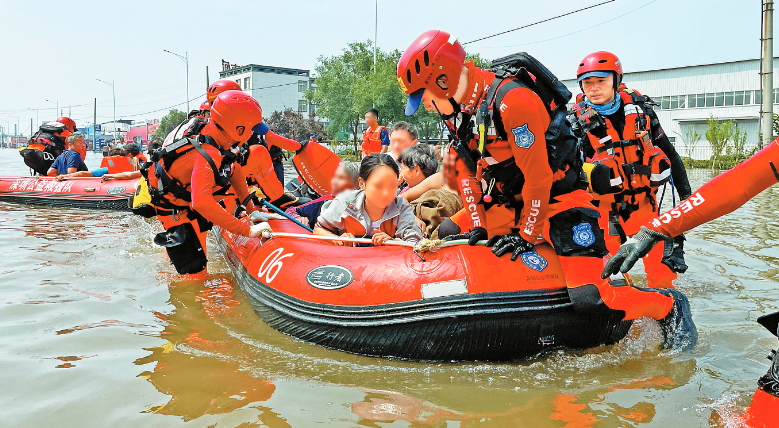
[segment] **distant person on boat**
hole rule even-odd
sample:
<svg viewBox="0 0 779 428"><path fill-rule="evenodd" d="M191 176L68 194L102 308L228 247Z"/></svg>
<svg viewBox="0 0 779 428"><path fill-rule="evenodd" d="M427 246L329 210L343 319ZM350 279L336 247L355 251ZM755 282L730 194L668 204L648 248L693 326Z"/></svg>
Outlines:
<svg viewBox="0 0 779 428"><path fill-rule="evenodd" d="M363 133L362 156L365 157L371 154L384 153L388 151L390 144L389 132L385 126L380 126L378 123L379 111L373 108L365 112L365 120L368 127Z"/></svg>
<svg viewBox="0 0 779 428"><path fill-rule="evenodd" d="M66 174L60 174L55 177L59 182L67 179L77 177L102 177L104 181L110 179L111 174L109 174L110 168L106 166L104 166L95 170L91 171L86 170L73 172ZM119 148L109 150L109 158L117 157L121 158L125 157L124 150ZM135 177L140 177L140 172L136 171L132 171L137 174ZM121 173L125 175L129 173ZM119 175L115 173L114 176Z"/></svg>
<svg viewBox="0 0 779 428"><path fill-rule="evenodd" d="M128 157L135 158L135 165L142 165L143 163L148 161L147 157L140 151L140 147L135 143L130 143L125 146L124 149Z"/></svg>
<svg viewBox="0 0 779 428"><path fill-rule="evenodd" d="M444 220L456 214L464 208L463 202L459 196L458 192L440 185L434 188L426 187L430 182L424 183L437 172L439 166L437 156L434 148L427 144L417 144L408 148L400 155L398 162L401 168L401 174L407 186L400 194L402 196L414 190L420 195L413 199L405 198L410 204L415 214L416 218L426 237L438 238L437 230ZM416 188L425 186L424 190Z"/></svg>
<svg viewBox="0 0 779 428"><path fill-rule="evenodd" d="M687 199L692 193L683 162L666 135L652 107L651 100L623 84L622 64L617 56L609 52L600 51L587 55L580 63L577 70L577 80L582 91L571 113L576 136L580 139L587 163L585 167L590 171L591 193L600 212L600 224L605 233L608 252L615 253L628 237L635 235L643 224L657 216L658 205L657 190L669 180L678 192L680 200ZM658 247L643 259L648 285L652 288L673 287L673 280L687 269L683 254L684 237L680 236L664 248Z"/></svg>
<svg viewBox="0 0 779 428"><path fill-rule="evenodd" d="M261 225L251 225L247 218L238 219L221 205L218 201L237 198L242 201L247 199L249 192L243 171L236 163L238 150L252 135L252 128L262 122L262 111L258 101L241 91L224 91L219 94L211 105L211 117L201 134L171 143L152 156L153 163L147 163L141 173L148 179L149 192L158 217L166 231L155 236L155 243L165 246L172 263L179 274L193 274L205 271L207 263L206 246L207 232L214 224L231 233L248 237L258 237L262 230ZM254 208L249 201L249 210Z"/></svg>
<svg viewBox="0 0 779 428"><path fill-rule="evenodd" d="M437 111L450 129L451 149L444 159L444 180L452 187L458 187L466 208L441 224L438 236L467 240L472 246L484 240L497 257L509 254L532 269L542 271L546 266L533 249L541 236L552 245L564 270L569 296L575 309L583 312L616 311L628 320L647 316L659 321L664 338L661 347L691 349L697 344L697 334L686 297L680 292L670 289L643 289L629 285L616 287L600 277L604 258L608 253L599 221L600 214L592 203L577 141L566 118L566 105L572 95L547 68L527 54L519 53L494 61L492 69L484 70L465 60L465 52L459 42L447 32L432 30L419 36L400 58L397 74L402 90L409 95L405 114L412 115L422 102L429 111Z"/></svg>
<svg viewBox="0 0 779 428"><path fill-rule="evenodd" d="M103 144L102 147L102 151L103 157L105 157L109 156L110 148L111 147L107 144Z"/></svg>
<svg viewBox="0 0 779 428"><path fill-rule="evenodd" d="M397 161L402 153L408 148L417 144L418 144L418 133L415 127L411 124L405 121L399 121L394 124L390 133L390 146L389 154Z"/></svg>
<svg viewBox="0 0 779 428"><path fill-rule="evenodd" d="M373 245L379 246L392 239L398 239L410 242L419 242L422 238L422 232L414 217L411 207L404 199L397 196L399 169L396 162L388 154L371 154L362 160L358 177L359 190L345 191L338 195L322 211L316 223L313 234L329 236L338 236L350 238L359 237L372 239ZM342 241L333 240L336 245L344 245Z"/></svg>
<svg viewBox="0 0 779 428"><path fill-rule="evenodd" d="M336 170L330 183L331 187L331 193L294 208L290 208L287 212L293 211L302 218L298 219L304 222L311 227L315 225L324 205L338 195L345 191L355 189L359 187L359 174L360 162L343 161Z"/></svg>
<svg viewBox="0 0 779 428"><path fill-rule="evenodd" d="M84 137L78 133L74 133L69 136L67 140L67 149L60 155L56 158L47 172L47 176L53 176L69 174L78 171L89 171L84 162L86 155L86 143Z"/></svg>
<svg viewBox="0 0 779 428"><path fill-rule="evenodd" d="M109 151L109 156L105 157L101 159L101 168L107 168L109 173L114 174L125 172L129 172L138 170L136 158L127 152L125 148L114 148ZM126 145L130 146L131 144Z"/></svg>

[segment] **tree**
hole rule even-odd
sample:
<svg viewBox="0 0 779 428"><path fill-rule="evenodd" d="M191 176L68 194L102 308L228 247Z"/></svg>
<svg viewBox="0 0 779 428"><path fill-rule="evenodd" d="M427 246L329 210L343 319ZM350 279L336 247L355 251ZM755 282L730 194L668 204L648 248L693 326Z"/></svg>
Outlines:
<svg viewBox="0 0 779 428"><path fill-rule="evenodd" d="M477 53L472 55L466 55L466 62L473 60L475 66L483 69L487 69L491 66L492 60L487 59L480 56L481 55Z"/></svg>
<svg viewBox="0 0 779 428"><path fill-rule="evenodd" d="M177 126L187 118L187 114L183 112L176 109L172 109L169 113L162 118L160 122L160 125L157 129L154 134L155 137L159 137L163 139Z"/></svg>
<svg viewBox="0 0 779 428"><path fill-rule="evenodd" d="M733 147L733 151L736 156L736 162L740 162L740 160L744 157L745 153L745 148L747 136L747 132L745 130L741 130L733 121L732 133Z"/></svg>
<svg viewBox="0 0 779 428"><path fill-rule="evenodd" d="M685 144L684 148L688 158L692 161L695 146L699 143L701 139L701 135L694 128L694 126L689 126L685 131L684 144Z"/></svg>
<svg viewBox="0 0 779 428"><path fill-rule="evenodd" d="M274 111L269 118L264 121L272 131L280 135L300 142L308 140L311 133L317 134L320 142L327 142L328 136L326 131L320 122L316 119L316 115L312 114L305 118L300 113L295 111L290 108L286 108L283 112Z"/></svg>
<svg viewBox="0 0 779 428"><path fill-rule="evenodd" d="M731 139L733 134L733 129L735 126L733 121L721 122L716 118L712 114L707 121L708 125L708 128L705 133L706 137L712 148L712 168L713 170L716 163L716 158L721 155L723 150Z"/></svg>

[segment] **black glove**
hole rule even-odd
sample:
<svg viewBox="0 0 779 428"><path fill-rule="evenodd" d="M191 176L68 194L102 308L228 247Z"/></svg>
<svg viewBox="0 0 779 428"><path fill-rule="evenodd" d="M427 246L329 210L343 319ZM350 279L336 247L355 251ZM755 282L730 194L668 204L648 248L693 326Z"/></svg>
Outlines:
<svg viewBox="0 0 779 428"><path fill-rule="evenodd" d="M487 243L486 246L492 248L492 252L498 257L510 252L512 253L511 260L514 261L518 258L520 254L531 251L535 245L522 238L519 234L512 234L492 236Z"/></svg>
<svg viewBox="0 0 779 428"><path fill-rule="evenodd" d="M603 117L592 108L588 108L579 116L580 127L583 132L588 132L600 139L607 137L607 126Z"/></svg>
<svg viewBox="0 0 779 428"><path fill-rule="evenodd" d="M300 154L306 147L310 141L311 140L303 140L305 141L298 143L302 146L297 150L296 149L296 154Z"/></svg>
<svg viewBox="0 0 779 428"><path fill-rule="evenodd" d="M468 239L468 244L472 246L476 245L480 240L485 240L489 237L485 228L479 227L474 227L470 232L457 235L450 236L445 239L448 241L464 239Z"/></svg>
<svg viewBox="0 0 779 428"><path fill-rule="evenodd" d="M627 240L620 248L617 253L610 258L607 262L602 273L601 277L605 279L618 272L623 273L627 273L635 264L640 259L647 255L650 250L659 242L664 241L671 241L672 238L660 233L642 226L640 232Z"/></svg>
<svg viewBox="0 0 779 428"><path fill-rule="evenodd" d="M679 235L672 240L674 241L666 241L665 244L663 256L661 262L667 266L673 271L677 273L684 273L688 268L684 259L684 253L683 244L686 239L684 235Z"/></svg>

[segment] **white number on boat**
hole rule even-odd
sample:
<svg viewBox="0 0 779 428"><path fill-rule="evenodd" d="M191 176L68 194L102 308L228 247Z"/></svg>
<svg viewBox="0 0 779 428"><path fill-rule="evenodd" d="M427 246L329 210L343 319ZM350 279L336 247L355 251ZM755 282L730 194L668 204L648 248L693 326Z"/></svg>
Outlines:
<svg viewBox="0 0 779 428"><path fill-rule="evenodd" d="M278 274L283 266L282 260L289 257L291 257L295 254L291 253L282 255L284 248L278 248L268 255L261 265L258 274L258 278L261 279L264 275L268 285L272 282Z"/></svg>

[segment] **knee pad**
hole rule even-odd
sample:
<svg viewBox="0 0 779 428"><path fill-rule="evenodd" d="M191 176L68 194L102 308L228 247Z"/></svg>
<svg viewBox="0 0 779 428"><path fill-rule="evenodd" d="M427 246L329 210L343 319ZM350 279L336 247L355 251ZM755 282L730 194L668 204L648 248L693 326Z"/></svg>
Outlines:
<svg viewBox="0 0 779 428"><path fill-rule="evenodd" d="M438 239L442 239L451 236L457 235L462 233L461 228L453 221L449 218L445 218L437 229L438 235Z"/></svg>

